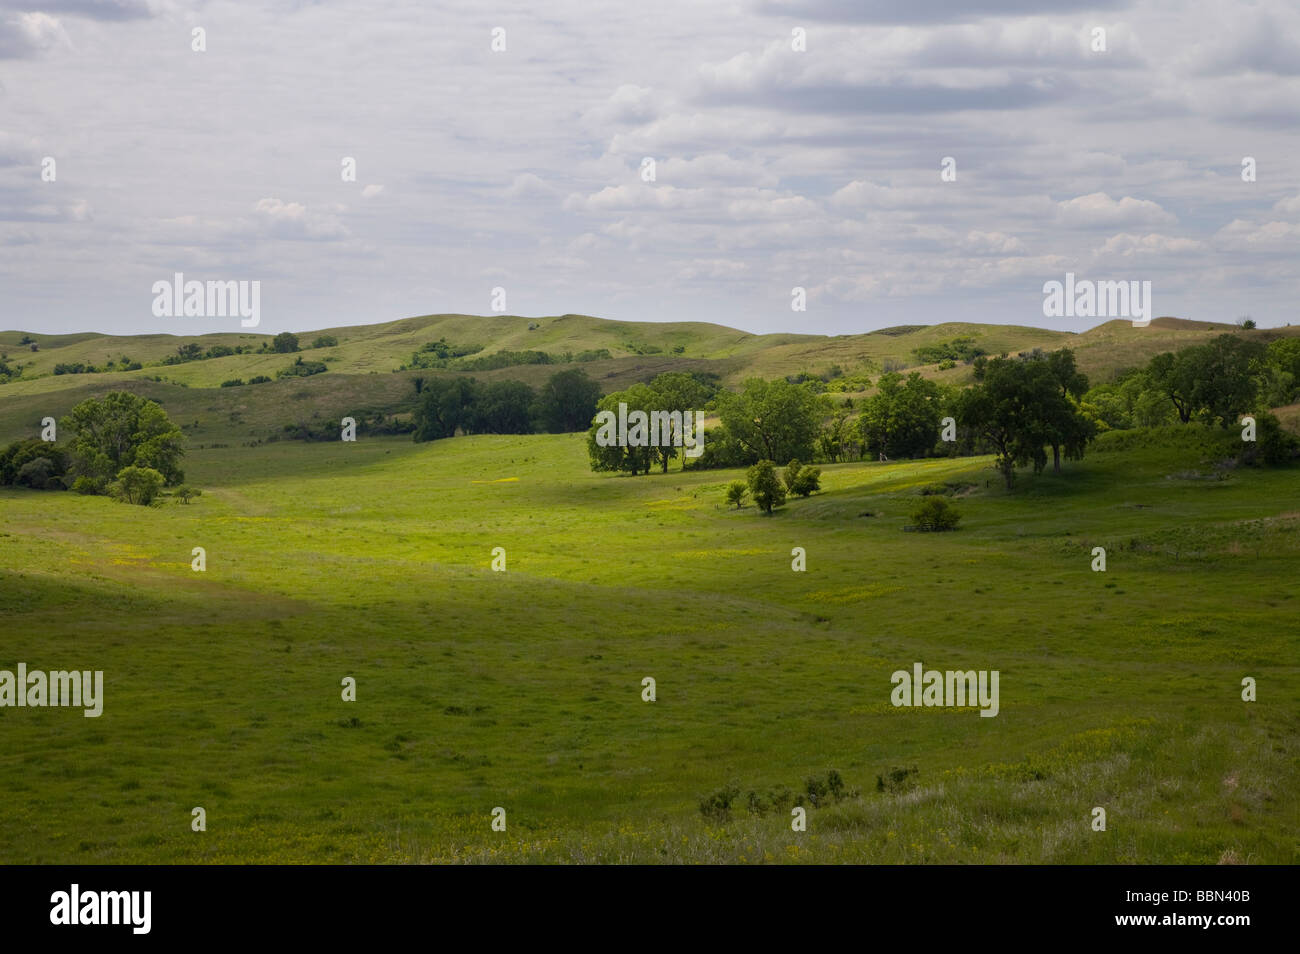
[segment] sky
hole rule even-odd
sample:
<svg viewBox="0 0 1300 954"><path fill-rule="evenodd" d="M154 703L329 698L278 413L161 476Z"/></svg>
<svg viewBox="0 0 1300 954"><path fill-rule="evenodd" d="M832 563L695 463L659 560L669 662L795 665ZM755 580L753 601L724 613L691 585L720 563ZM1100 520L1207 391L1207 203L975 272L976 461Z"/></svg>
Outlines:
<svg viewBox="0 0 1300 954"><path fill-rule="evenodd" d="M261 333L372 323L431 313L585 314L632 321L711 321L755 332L855 333L898 324L997 322L1082 331L1107 317L1044 317L1044 283L1066 279L1150 281L1154 315L1275 326L1296 320L1300 240L1300 5L1288 0L1041 0L723 0L719 2L172 2L168 0L0 0L0 329L191 334L240 330L238 317L154 315L155 281L260 281Z"/></svg>

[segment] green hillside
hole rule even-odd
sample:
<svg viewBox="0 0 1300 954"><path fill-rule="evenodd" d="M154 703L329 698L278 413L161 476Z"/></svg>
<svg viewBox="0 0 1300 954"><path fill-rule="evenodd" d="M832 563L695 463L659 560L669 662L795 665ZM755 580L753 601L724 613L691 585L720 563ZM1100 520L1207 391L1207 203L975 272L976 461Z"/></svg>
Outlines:
<svg viewBox="0 0 1300 954"><path fill-rule="evenodd" d="M127 507L106 498L0 488L0 606L6 635L4 664L103 669L106 695L100 719L60 709L1 709L0 856L11 862L375 862L414 861L1294 863L1299 778L1294 570L1300 549L1293 471L1242 471L1225 480L1200 480L1194 430L1173 442L1103 441L1061 477L1027 475L1014 495L1001 491L986 458L826 465L823 492L766 518L721 507L722 487L739 472L675 472L636 479L591 473L579 435L457 438L422 445L400 438L192 450L185 467L205 494L191 506ZM1001 671L1000 715L890 706L891 671L925 666ZM958 533L900 533L922 485L964 481ZM808 832L794 833L782 801L836 771L844 796L808 810ZM729 813L704 815L699 804L733 793ZM1091 572L1092 546L1109 549L1107 572ZM1259 680L1259 702L1239 699L1245 675ZM791 547L806 548L807 572L791 572ZM1090 830L1094 806L1108 810L1107 832ZM207 810L207 832L190 831L194 806ZM357 679L357 702L341 701L343 677ZM190 569L192 547L206 548L206 572ZM507 810L507 831L490 830L493 808ZM657 679L657 701L641 701L644 677ZM493 547L506 550L506 571L491 571Z"/></svg>
<svg viewBox="0 0 1300 954"><path fill-rule="evenodd" d="M61 416L81 399L125 387L161 402L197 441L240 442L262 438L288 424L335 418L365 410L394 414L409 408L413 377L470 372L481 379L513 378L538 386L562 366L581 366L609 392L669 370L707 370L731 386L750 376L775 377L800 373L865 372L874 377L888 367L918 368L925 376L954 383L970 377L965 364L941 372L935 364L919 364L913 351L965 336L989 354L1072 347L1082 370L1099 382L1117 370L1140 364L1156 353L1199 343L1233 326L1160 318L1144 329L1125 321L1111 321L1080 333L1016 326L953 323L839 336L787 334L756 335L708 323L634 323L574 315L552 317L438 315L374 324L298 332L304 360L325 361L328 372L310 377L274 380L298 355L271 353L246 353L168 366L155 365L185 345L261 348L271 335L240 333L176 336L43 335L19 331L0 332L0 353L23 366L22 375L0 386L0 441L30 435L43 416ZM490 371L397 371L422 345L442 338L454 345L481 348L480 356L502 351L542 351L557 357L605 348L611 357L569 365L521 365ZM55 365L80 363L100 367L124 355L146 366L134 372L54 375ZM270 384L222 389L222 381L270 376ZM1262 339L1300 332L1299 328L1237 332ZM309 346L320 335L334 335L339 345L315 350ZM37 352L20 343L26 336L36 341Z"/></svg>

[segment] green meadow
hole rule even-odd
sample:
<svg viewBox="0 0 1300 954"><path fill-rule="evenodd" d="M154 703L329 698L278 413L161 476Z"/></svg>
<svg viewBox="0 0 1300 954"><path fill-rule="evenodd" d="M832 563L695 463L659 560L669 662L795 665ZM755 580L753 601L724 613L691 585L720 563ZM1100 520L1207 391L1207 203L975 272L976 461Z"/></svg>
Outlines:
<svg viewBox="0 0 1300 954"><path fill-rule="evenodd" d="M737 470L628 477L591 473L582 436L462 437L420 445L402 437L190 449L184 467L203 497L147 509L70 493L0 489L0 668L104 670L104 711L96 720L73 708L0 708L0 863L693 862L1050 863L1293 863L1299 860L1300 500L1296 469L1212 471L1191 431L1179 436L1108 434L1060 475L1023 475L1013 494L1002 490L987 458L824 465L823 492L766 516L724 507L723 490ZM983 719L975 708L894 708L890 675L919 661L927 668L1000 671L1000 714ZM903 533L921 487L950 482L963 522L953 533ZM807 808L807 831L796 832L777 792L805 793L835 771L844 787ZM807 571L791 571L791 548L805 548ZM1256 679L1258 701L1242 701L1242 678ZM206 549L206 572L191 570L192 548ZM190 830L195 806L206 809L207 831ZM1091 570L1095 546L1107 550L1106 572ZM656 701L642 701L643 678L656 679ZM1093 808L1106 809L1106 831L1092 830ZM491 830L495 807L506 809L506 831ZM356 678L356 702L340 698L347 677ZM491 569L495 547L505 548L505 572Z"/></svg>

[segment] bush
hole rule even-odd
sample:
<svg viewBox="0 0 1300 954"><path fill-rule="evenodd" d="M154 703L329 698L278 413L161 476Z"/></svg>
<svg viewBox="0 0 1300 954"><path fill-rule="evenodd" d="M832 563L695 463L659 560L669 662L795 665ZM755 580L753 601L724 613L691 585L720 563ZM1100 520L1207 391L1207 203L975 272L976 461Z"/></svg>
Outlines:
<svg viewBox="0 0 1300 954"><path fill-rule="evenodd" d="M277 372L277 377L283 378L297 376L308 376L326 371L327 367L324 362L314 361L305 361L300 355L292 365Z"/></svg>
<svg viewBox="0 0 1300 954"><path fill-rule="evenodd" d="M785 502L786 490L777 476L773 461L763 460L750 467L747 476L747 483L756 503L764 512L771 513L774 507L782 506Z"/></svg>
<svg viewBox="0 0 1300 954"><path fill-rule="evenodd" d="M146 506L151 505L157 497L165 482L163 474L151 468L131 465L118 472L117 478L109 487L109 492L114 498L130 504Z"/></svg>
<svg viewBox="0 0 1300 954"><path fill-rule="evenodd" d="M269 377L264 375L259 375L249 379L248 384L270 383L273 380Z"/></svg>
<svg viewBox="0 0 1300 954"><path fill-rule="evenodd" d="M788 492L798 496L807 497L820 490L820 467L805 467L796 460L792 460L786 469L784 476L784 482Z"/></svg>
<svg viewBox="0 0 1300 954"><path fill-rule="evenodd" d="M883 793L901 793L909 791L915 787L917 780L918 770L915 766L910 768L893 768L885 775L877 775L877 791Z"/></svg>
<svg viewBox="0 0 1300 954"><path fill-rule="evenodd" d="M37 457L22 465L15 478L15 485L28 487L34 489L62 489L62 484L55 474L56 464L47 457Z"/></svg>
<svg viewBox="0 0 1300 954"><path fill-rule="evenodd" d="M83 495L100 495L104 493L106 487L106 483L103 479L87 475L79 476L74 482L71 489L76 493Z"/></svg>
<svg viewBox="0 0 1300 954"><path fill-rule="evenodd" d="M245 382L241 379L233 379L222 382L220 386L223 388L231 387L244 386Z"/></svg>
<svg viewBox="0 0 1300 954"><path fill-rule="evenodd" d="M191 487L187 485L183 485L175 490L175 495L181 499L183 503L188 505L191 499L201 496L202 492L201 489Z"/></svg>
<svg viewBox="0 0 1300 954"><path fill-rule="evenodd" d="M942 496L928 496L911 512L911 518L916 529L924 531L941 531L954 529L960 519L960 515L948 500Z"/></svg>
<svg viewBox="0 0 1300 954"><path fill-rule="evenodd" d="M12 443L0 451L0 485L14 485L31 487L35 489L44 489L49 479L63 477L67 468L67 454L51 442L31 438ZM46 464L34 469L27 466L39 460Z"/></svg>
<svg viewBox="0 0 1300 954"><path fill-rule="evenodd" d="M713 821L722 822L729 820L732 805L739 796L740 791L738 786L728 786L700 801L699 806L701 813L707 818Z"/></svg>
<svg viewBox="0 0 1300 954"><path fill-rule="evenodd" d="M726 493L726 501L729 505L733 504L738 509L743 506L744 499L748 493L748 488L745 482L741 480L734 480L727 486Z"/></svg>
<svg viewBox="0 0 1300 954"><path fill-rule="evenodd" d="M1253 465L1282 466L1300 454L1300 440L1282 428L1278 418L1269 412L1255 414L1256 422L1256 442L1243 442L1243 446L1238 458L1240 462Z"/></svg>
<svg viewBox="0 0 1300 954"><path fill-rule="evenodd" d="M299 339L295 334L288 332L283 332L275 336L272 342L272 347L275 352L280 353L291 353L299 350Z"/></svg>
<svg viewBox="0 0 1300 954"><path fill-rule="evenodd" d="M329 335L321 335L314 339L312 346L315 349L334 347L338 345L338 340L335 336Z"/></svg>

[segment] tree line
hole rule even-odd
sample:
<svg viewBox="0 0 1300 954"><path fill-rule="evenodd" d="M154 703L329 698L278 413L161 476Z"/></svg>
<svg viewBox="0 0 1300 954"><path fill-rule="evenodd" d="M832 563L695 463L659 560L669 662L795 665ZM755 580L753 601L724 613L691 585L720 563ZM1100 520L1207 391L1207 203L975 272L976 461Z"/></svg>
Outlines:
<svg viewBox="0 0 1300 954"><path fill-rule="evenodd" d="M1300 395L1300 338L1281 338L1267 344L1225 333L1205 343L1161 354L1095 388L1078 368L1071 348L990 357L962 348L974 371L966 387L947 386L913 373L887 372L879 377L872 396L838 403L809 374L778 380L747 379L737 391L723 390L698 377L672 372L600 399L599 409L615 409L620 402L639 410L708 410L717 420L708 429L703 452L696 460L683 459L682 468L749 468L761 462L854 460L990 454L1008 489L1014 485L1017 469L1032 465L1035 472L1061 472L1062 461L1080 460L1094 437L1107 430L1178 423L1228 428L1249 414L1256 419L1259 436L1245 457L1274 465L1295 457L1300 446L1266 408L1294 402ZM678 447L598 447L594 422L587 431L591 469L644 475L656 467L665 472Z"/></svg>

